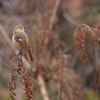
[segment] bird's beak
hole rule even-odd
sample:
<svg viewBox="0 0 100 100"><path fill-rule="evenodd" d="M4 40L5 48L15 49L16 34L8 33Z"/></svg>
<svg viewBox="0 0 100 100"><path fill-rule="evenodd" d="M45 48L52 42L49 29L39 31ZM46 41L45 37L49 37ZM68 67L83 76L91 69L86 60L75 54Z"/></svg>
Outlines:
<svg viewBox="0 0 100 100"><path fill-rule="evenodd" d="M26 26L23 27L26 28Z"/></svg>

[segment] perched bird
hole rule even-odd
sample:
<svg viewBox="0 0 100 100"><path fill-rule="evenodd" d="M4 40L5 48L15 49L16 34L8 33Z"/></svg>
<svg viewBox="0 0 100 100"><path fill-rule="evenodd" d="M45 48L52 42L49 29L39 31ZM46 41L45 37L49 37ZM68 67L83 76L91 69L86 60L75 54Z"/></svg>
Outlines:
<svg viewBox="0 0 100 100"><path fill-rule="evenodd" d="M17 25L14 29L13 31L12 42L16 47L21 49L22 51L23 47L26 51L27 58L29 62L32 62L33 60L30 50L30 42L28 37L25 31L25 27L21 25Z"/></svg>

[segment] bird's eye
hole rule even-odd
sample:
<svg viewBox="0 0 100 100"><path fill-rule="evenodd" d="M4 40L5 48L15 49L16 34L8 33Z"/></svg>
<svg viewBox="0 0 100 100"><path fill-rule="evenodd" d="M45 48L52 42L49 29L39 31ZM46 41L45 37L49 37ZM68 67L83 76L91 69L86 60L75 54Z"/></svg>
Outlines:
<svg viewBox="0 0 100 100"><path fill-rule="evenodd" d="M19 28L22 29L22 27Z"/></svg>

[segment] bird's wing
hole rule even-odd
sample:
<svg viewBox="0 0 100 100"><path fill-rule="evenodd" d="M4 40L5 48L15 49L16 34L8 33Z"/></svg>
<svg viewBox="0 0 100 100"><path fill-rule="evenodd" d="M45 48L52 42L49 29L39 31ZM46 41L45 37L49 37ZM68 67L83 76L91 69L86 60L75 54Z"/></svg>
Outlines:
<svg viewBox="0 0 100 100"><path fill-rule="evenodd" d="M15 33L15 37L13 38L17 41L15 42L18 42L21 47L26 48L26 44L25 37L23 34L24 33L19 32L17 33Z"/></svg>

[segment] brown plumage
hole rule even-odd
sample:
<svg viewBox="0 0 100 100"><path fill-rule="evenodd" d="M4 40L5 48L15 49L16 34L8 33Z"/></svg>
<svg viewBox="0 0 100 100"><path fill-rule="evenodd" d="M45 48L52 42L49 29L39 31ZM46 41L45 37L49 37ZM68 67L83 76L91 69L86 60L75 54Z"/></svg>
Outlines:
<svg viewBox="0 0 100 100"><path fill-rule="evenodd" d="M33 60L30 50L30 44L29 39L26 33L25 34L25 30L24 26L20 25L17 25L14 29L12 39L13 44L17 47L21 49L24 48L26 51L27 58L29 62L32 62Z"/></svg>

